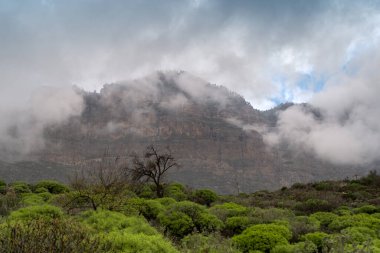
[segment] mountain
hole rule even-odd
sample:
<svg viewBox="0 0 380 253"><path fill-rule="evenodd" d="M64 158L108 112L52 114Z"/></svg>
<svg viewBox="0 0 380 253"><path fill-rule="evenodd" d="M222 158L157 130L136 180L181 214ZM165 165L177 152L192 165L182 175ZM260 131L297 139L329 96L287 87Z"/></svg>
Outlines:
<svg viewBox="0 0 380 253"><path fill-rule="evenodd" d="M80 116L71 117L67 122L48 126L44 131L45 145L44 150L37 150L29 155L32 161L19 163L0 163L0 177L9 180L19 179L33 181L44 178L55 178L66 182L68 174L81 162L101 158L105 151L112 155L127 155L131 152L141 153L147 145L153 144L159 147L170 147L181 166L168 174L168 179L178 181L197 188L211 188L221 193L250 192L263 189L272 190L298 182L304 182L327 179L335 179L366 174L369 168L338 166L323 161L301 150L297 151L292 150L285 144L275 148L268 148L265 144L260 129L264 128L271 129L276 127L278 112L293 106L301 106L307 109L312 109L307 105L285 104L268 111L260 111L255 109L241 96L223 87L210 84L185 72L158 72L142 79L105 85L99 92L86 92L78 89L84 100L84 109ZM32 173L30 168L43 174Z"/></svg>

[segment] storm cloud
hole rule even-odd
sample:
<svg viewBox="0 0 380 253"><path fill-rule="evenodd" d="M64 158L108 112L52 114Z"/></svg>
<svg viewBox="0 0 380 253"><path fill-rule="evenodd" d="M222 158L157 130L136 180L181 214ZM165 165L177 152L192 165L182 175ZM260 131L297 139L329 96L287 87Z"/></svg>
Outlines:
<svg viewBox="0 0 380 253"><path fill-rule="evenodd" d="M370 162L378 158L379 126L378 120L379 108L376 98L380 95L377 72L380 30L380 1L360 1L326 0L313 1L293 0L240 1L218 0L167 0L157 1L141 0L137 1L75 0L60 1L44 0L39 1L29 0L22 1L0 0L0 106L3 119L0 125L1 133L7 132L0 141L10 143L14 139L8 140L11 126L24 126L40 120L44 125L62 121L81 112L82 102L69 88L74 84L86 90L100 90L104 83L140 78L159 70L184 70L209 82L224 86L244 96L257 109L268 109L282 102L309 102L322 112L323 119L316 119L309 112L293 108L281 113L277 130L266 132L266 141L272 146L284 141L297 148L305 148L325 159L339 163L357 163ZM55 90L65 90L57 100L68 99L67 103L51 103L50 96L40 86ZM19 136L18 140L41 135L41 124L33 123L35 134ZM200 90L195 86L199 81L182 82L192 93ZM185 97L176 97L167 106L184 103ZM21 142L15 142L8 147L29 147ZM38 97L38 106L33 105L31 97ZM61 112L59 119L54 115Z"/></svg>

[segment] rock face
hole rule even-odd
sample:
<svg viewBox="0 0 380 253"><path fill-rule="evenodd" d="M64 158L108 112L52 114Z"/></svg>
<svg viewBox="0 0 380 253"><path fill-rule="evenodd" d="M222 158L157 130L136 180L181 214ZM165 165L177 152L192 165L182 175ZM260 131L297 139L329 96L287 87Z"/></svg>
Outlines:
<svg viewBox="0 0 380 253"><path fill-rule="evenodd" d="M262 135L257 131L258 127L276 127L277 112L293 105L289 104L264 112L256 110L240 96L224 88L206 83L184 72L157 73L146 78L131 82L105 85L99 93L89 93L81 91L86 106L80 117L73 117L64 124L51 126L45 130L46 148L32 154L35 159L57 165L74 166L79 162L101 157L106 149L109 154L127 154L133 151L141 153L147 145L153 144L159 147L170 147L181 166L168 174L168 179L178 181L197 188L205 187L214 189L220 193L250 192L265 189L274 189L294 183L325 179L340 178L364 173L368 170L362 168L338 167L319 160L309 154L289 150L286 146L270 149L265 145ZM54 171L49 177L65 180L62 168L61 173ZM8 178L3 165L2 176ZM30 179L25 176L20 179Z"/></svg>

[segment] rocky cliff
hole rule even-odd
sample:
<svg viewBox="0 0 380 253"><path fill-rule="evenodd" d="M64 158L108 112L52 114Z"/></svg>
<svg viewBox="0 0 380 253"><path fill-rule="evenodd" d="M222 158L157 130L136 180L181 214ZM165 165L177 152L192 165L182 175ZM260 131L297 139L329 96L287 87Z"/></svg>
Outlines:
<svg viewBox="0 0 380 253"><path fill-rule="evenodd" d="M143 79L122 83L105 85L100 92L90 92L79 91L84 98L85 108L80 117L73 117L63 124L50 126L45 130L46 148L30 155L34 160L47 162L52 167L66 165L60 169L44 169L46 176L66 180L66 174L79 162L101 157L106 149L111 154L128 154L133 151L140 152L149 144L164 147L169 146L181 167L170 172L167 179L178 181L194 187L203 187L212 188L222 193L250 192L263 189L274 189L294 183L325 179L341 178L366 173L366 168L340 167L322 161L302 151L291 150L285 145L275 148L268 148L265 144L259 130L263 128L275 128L277 119L277 112L296 105L288 104L264 112L256 110L241 96L222 87L209 84L184 72L171 72L167 73L157 73ZM29 179L27 173L22 176L14 176L12 171L1 165L2 178ZM34 176L35 181L40 177Z"/></svg>

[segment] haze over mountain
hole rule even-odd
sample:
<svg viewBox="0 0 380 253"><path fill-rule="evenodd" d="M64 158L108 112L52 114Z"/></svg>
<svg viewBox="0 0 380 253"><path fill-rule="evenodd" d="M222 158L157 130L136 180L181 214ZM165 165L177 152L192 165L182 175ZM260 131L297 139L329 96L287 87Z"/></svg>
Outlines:
<svg viewBox="0 0 380 253"><path fill-rule="evenodd" d="M287 104L268 111L260 111L255 109L241 96L223 87L210 84L183 71L173 72L157 72L141 79L104 85L100 92L88 92L75 88L69 92L55 91L47 95L56 105L37 109L45 117L32 115L28 122L35 122L26 131L17 124L8 129L9 144L3 146L2 154L5 159L12 157L24 160L34 160L40 168L34 168L31 164L25 168L26 163L2 164L1 178L31 180L49 176L64 180L68 173L72 172L74 167L83 162L101 158L107 149L107 155L119 156L123 155L128 156L132 151L142 152L147 145L152 144L162 148L167 146L171 148L181 167L169 173L169 179L178 181L194 187L209 187L223 193L249 192L262 189L273 189L299 182L336 178L365 174L368 170L376 168L375 164L363 166L338 166L341 160L329 161L306 149L292 147L298 140L285 139L280 143L273 144L273 136L282 136L284 129L283 122L288 113L298 113L311 118L315 124L323 124L325 115L318 109L308 105L297 105ZM30 166L36 170L44 170L44 175L31 175L27 173ZM22 153L17 152L19 142L23 144ZM69 93L72 103L61 103L60 100L67 101ZM289 123L304 125L297 121Z"/></svg>
<svg viewBox="0 0 380 253"><path fill-rule="evenodd" d="M246 0L122 1L56 1L50 0L21 2L5 0L0 2L0 158L4 178L8 180L21 179L35 179L52 174L57 175L56 170L73 171L72 165L81 160L96 158L109 146L113 153L137 150L152 142L163 145L169 144L177 153L184 166L172 178L197 186L210 186L222 192L243 191L277 187L295 182L350 175L376 168L380 155L380 91L378 67L380 63L380 1L365 0L357 1ZM35 164L23 162L31 159ZM182 69L188 72L170 71Z"/></svg>

